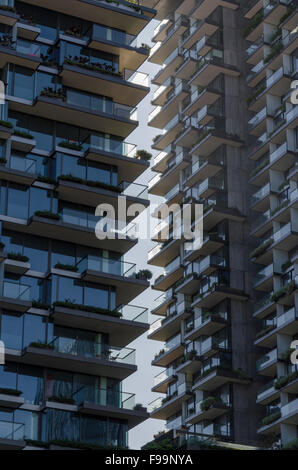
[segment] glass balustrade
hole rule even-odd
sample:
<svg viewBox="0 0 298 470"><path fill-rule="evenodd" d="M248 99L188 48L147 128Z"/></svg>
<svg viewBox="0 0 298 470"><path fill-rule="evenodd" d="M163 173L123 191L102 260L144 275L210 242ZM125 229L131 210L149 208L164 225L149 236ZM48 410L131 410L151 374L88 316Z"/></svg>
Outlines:
<svg viewBox="0 0 298 470"><path fill-rule="evenodd" d="M78 272L82 273L88 271L93 271L130 278L136 278L136 264L115 260L109 258L99 257L89 255L84 258L77 263Z"/></svg>

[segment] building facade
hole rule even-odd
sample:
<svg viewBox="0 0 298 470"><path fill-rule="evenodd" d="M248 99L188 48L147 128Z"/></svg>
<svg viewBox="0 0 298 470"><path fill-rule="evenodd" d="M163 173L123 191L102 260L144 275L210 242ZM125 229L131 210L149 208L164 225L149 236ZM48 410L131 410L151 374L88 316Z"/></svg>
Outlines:
<svg viewBox="0 0 298 470"><path fill-rule="evenodd" d="M149 47L140 43L138 36L156 13L151 8L141 7L135 2L98 0L28 1L0 0L0 63L2 84L5 88L5 99L1 104L0 143L0 233L1 237L0 272L0 338L5 347L5 363L0 366L0 449L47 448L128 447L127 431L148 417L146 408L134 403L134 395L123 390L122 381L137 370L135 352L128 345L148 329L147 308L134 306L134 299L150 285L145 272L137 272L136 265L124 261L124 255L136 244L131 217L129 230L118 211L118 196L126 197L127 207L139 202L148 207L147 187L133 183L149 166L148 155L127 142L128 135L138 126L136 107L149 91L147 76L136 71L149 55ZM113 229L104 212L94 213L100 203L108 203L116 212L116 229L121 229L121 236L105 238L104 233Z"/></svg>
<svg viewBox="0 0 298 470"><path fill-rule="evenodd" d="M155 378L153 391L163 394L151 404L151 417L166 421L166 432L157 437L159 441L165 438L175 439L176 443L212 438L229 443L252 446L294 445L298 437L298 367L290 362L291 344L298 334L297 309L297 248L298 244L297 225L297 153L298 141L297 106L291 100L291 84L298 77L297 1L277 0L181 0L173 1L159 0L152 3L160 22L155 31L149 62L161 65L153 81L157 88L152 103L155 107L149 117L149 125L161 129L152 146L160 152L154 160L153 169L157 174L149 183L149 193L164 197L164 204L203 204L203 240L198 249L189 251L182 234L180 241L173 237L175 214L167 214L157 227L155 238L158 243L149 254L149 264L164 267L164 273L156 279L153 288L161 292L153 313L160 317L150 328L149 339L165 342L160 352L154 358L152 364L164 368ZM163 232L166 226L170 230L166 237ZM162 212L154 214L160 218Z"/></svg>

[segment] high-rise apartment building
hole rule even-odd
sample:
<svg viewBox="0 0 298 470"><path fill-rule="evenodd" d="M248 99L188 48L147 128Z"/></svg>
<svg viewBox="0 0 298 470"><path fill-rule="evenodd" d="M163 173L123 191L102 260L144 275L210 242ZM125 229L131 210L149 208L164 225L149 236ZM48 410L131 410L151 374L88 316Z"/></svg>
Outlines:
<svg viewBox="0 0 298 470"><path fill-rule="evenodd" d="M1 102L0 143L0 228L1 242L0 265L0 338L5 347L5 364L0 365L0 449L47 448L126 447L128 430L147 418L146 408L134 403L134 395L123 390L122 381L136 371L135 352L128 345L148 329L146 308L133 305L134 298L149 286L145 271L137 271L135 264L124 262L124 256L138 241L119 223L120 237L105 239L102 233L112 230L113 223L108 221L104 212L95 214L96 206L107 202L115 211L117 220L124 221L118 214L118 196L125 196L127 207L139 202L148 207L147 188L133 181L149 167L148 154L127 141L128 136L137 126L136 106L148 94L148 76L136 71L149 55L149 47L139 43L138 35L154 16L154 10L126 0L30 0L26 1L0 0L0 61L2 85L5 89L5 101Z"/></svg>
<svg viewBox="0 0 298 470"><path fill-rule="evenodd" d="M158 243L149 254L149 264L164 267L164 273L156 279L153 287L161 294L153 313L160 317L151 327L148 338L166 343L151 364L164 368L155 378L153 391L163 394L151 404L151 417L166 421L166 432L157 437L160 442L167 437L176 445L201 439L210 439L252 446L293 445L298 439L298 368L290 360L291 344L298 336L298 272L297 257L298 235L298 189L297 185L298 107L291 101L291 84L298 74L297 1L285 0L160 0L151 2L160 21L155 33L149 61L162 66L152 81L158 86L153 99L154 109L149 117L149 125L161 129L152 147L160 152L154 160L153 169L157 174L149 184L150 194L163 196L166 204L203 203L203 241L199 248L189 252L184 240L173 237L174 214L170 214L159 224L155 238ZM166 225L170 230L166 239L163 234Z"/></svg>

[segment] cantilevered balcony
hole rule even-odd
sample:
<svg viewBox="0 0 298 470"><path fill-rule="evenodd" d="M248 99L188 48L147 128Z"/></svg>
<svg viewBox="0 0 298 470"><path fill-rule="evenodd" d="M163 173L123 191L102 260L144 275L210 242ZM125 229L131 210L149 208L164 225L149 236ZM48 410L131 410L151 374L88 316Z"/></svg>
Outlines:
<svg viewBox="0 0 298 470"><path fill-rule="evenodd" d="M164 83L157 88L153 95L152 105L157 106L163 106L167 100L167 96L171 93L175 85L175 81L173 77L169 77Z"/></svg>
<svg viewBox="0 0 298 470"><path fill-rule="evenodd" d="M155 11L150 8L144 6L140 6L128 1L122 0L110 3L103 0L99 0L95 2L91 2L84 0L70 0L64 0L63 5L57 0L32 0L30 4L54 10L72 16L75 10L77 17L82 19L125 31L131 34L138 34L145 27L155 14Z"/></svg>
<svg viewBox="0 0 298 470"><path fill-rule="evenodd" d="M225 241L224 237L216 232L212 232L208 233L203 233L203 242L200 246L193 250L186 250L184 256L184 261L191 261L195 260L199 256L207 256L217 251L224 245Z"/></svg>
<svg viewBox="0 0 298 470"><path fill-rule="evenodd" d="M156 305L151 312L152 314L157 315L166 316L167 312L167 308L172 301L177 299L173 288L171 288L161 294L155 299Z"/></svg>
<svg viewBox="0 0 298 470"><path fill-rule="evenodd" d="M165 266L178 256L180 252L180 246L182 242L182 238L169 238L163 243L156 245L148 254L148 264L163 267Z"/></svg>
<svg viewBox="0 0 298 470"><path fill-rule="evenodd" d="M223 314L210 311L211 312L205 311L201 315L194 319L193 327L190 331L185 334L185 340L189 340L193 341L198 337L203 335L207 336L211 336L222 329L227 325L227 314Z"/></svg>
<svg viewBox="0 0 298 470"><path fill-rule="evenodd" d="M219 6L220 6L224 7L228 9L234 10L238 9L239 5L236 0L215 0L215 1L211 3L210 1L206 0L199 0L195 5L192 11L191 12L191 16L198 19L203 19L207 17Z"/></svg>
<svg viewBox="0 0 298 470"><path fill-rule="evenodd" d="M152 148L163 151L170 145L175 138L179 135L183 128L183 121L181 115L177 114L167 123L163 129L162 133L154 138Z"/></svg>
<svg viewBox="0 0 298 470"><path fill-rule="evenodd" d="M181 338L181 332L168 341L160 352L156 354L152 362L152 365L166 367L173 362L179 357L183 354L184 348Z"/></svg>
<svg viewBox="0 0 298 470"><path fill-rule="evenodd" d="M104 27L101 25L93 24L91 30L89 31L90 39L88 43L88 47L102 51L107 53L116 55L119 59L119 70L130 69L137 70L148 57L149 55L149 47L146 47L138 42L138 38L134 35L122 31L112 28Z"/></svg>
<svg viewBox="0 0 298 470"><path fill-rule="evenodd" d="M176 68L178 68L181 64L183 62L184 56L182 52L178 46L173 52L169 54L169 56L165 59L162 67L153 79L152 83L156 85L161 85L170 77L174 75Z"/></svg>
<svg viewBox="0 0 298 470"><path fill-rule="evenodd" d="M78 411L84 415L99 416L106 416L112 418L127 420L128 428L129 430L146 420L149 416L147 412L146 408L135 408L135 394L114 390L92 387L83 387L76 392L72 397L78 405Z"/></svg>
<svg viewBox="0 0 298 470"><path fill-rule="evenodd" d="M154 285L154 289L165 291L167 290L182 277L183 273L183 267L181 261L180 256L179 256L166 266L164 270L164 274L163 274L156 279Z"/></svg>
<svg viewBox="0 0 298 470"><path fill-rule="evenodd" d="M257 399L257 403L262 405L266 405L275 400L279 398L280 392L276 389L274 385L275 381L276 380L272 379L268 382L268 381L262 386L258 389Z"/></svg>
<svg viewBox="0 0 298 470"><path fill-rule="evenodd" d="M173 50L176 47L178 39L188 27L188 20L186 17L180 16L174 24L167 30L167 34L165 39L161 42L157 42L152 48L150 53L149 60L150 62L155 63L161 65Z"/></svg>
<svg viewBox="0 0 298 470"><path fill-rule="evenodd" d="M92 66L88 67L78 61L73 61L66 59L61 68L60 76L62 77L64 86L79 89L91 93L96 93L99 89L104 89L107 96L120 103L127 105L135 106L149 93L149 88L148 75L141 72L136 72L127 68L123 70L123 74L110 74L103 70L101 71L99 66L92 69Z"/></svg>
<svg viewBox="0 0 298 470"><path fill-rule="evenodd" d="M198 390L211 391L217 389L222 386L230 382L236 383L249 384L249 379L245 376L239 374L235 371L233 371L230 362L226 359L224 355L218 355L207 359L203 363L202 369L200 371L196 376L194 381L193 390Z"/></svg>
<svg viewBox="0 0 298 470"><path fill-rule="evenodd" d="M175 74L175 77L182 80L188 81L195 71L197 66L198 60L198 55L196 51L194 50L185 50L183 53L183 59L184 59L182 63L178 68Z"/></svg>
<svg viewBox="0 0 298 470"><path fill-rule="evenodd" d="M154 109L149 115L148 120L148 124L153 127L163 129L166 124L174 118L177 114L179 110L179 105L187 95L189 91L189 88L187 84L181 81L170 93L165 104L161 107L159 106Z"/></svg>
<svg viewBox="0 0 298 470"><path fill-rule="evenodd" d="M195 155L199 155L202 157L206 157L215 152L220 146L225 144L230 145L234 147L242 147L242 142L238 136L234 135L230 135L226 132L225 127L225 122L220 118L215 118L207 125L198 127L199 132L198 133L199 137L189 152Z"/></svg>
<svg viewBox="0 0 298 470"><path fill-rule="evenodd" d="M271 293L267 293L261 297L258 301L255 302L254 306L254 310L253 314L255 318L260 318L260 319L265 317L269 314L275 311L276 307L275 303L273 302L272 297L273 292L269 292Z"/></svg>
<svg viewBox="0 0 298 470"><path fill-rule="evenodd" d="M106 99L96 95L87 94L77 91L68 88L63 96L61 92L47 97L47 90L43 92L32 101L25 100L10 96L6 98L9 100L9 108L23 113L56 120L58 119L66 123L73 125L79 125L97 131L100 127L102 131L115 134L125 138L129 134L133 131L138 124L136 117L136 110L132 107L114 102L109 102L107 106Z"/></svg>
<svg viewBox="0 0 298 470"><path fill-rule="evenodd" d="M190 158L185 152L181 151L180 153L168 160L166 170L163 174L159 174L154 177L148 184L148 189L151 194L162 196L169 192L172 186L179 181L179 176L180 172L188 166L190 162Z"/></svg>
<svg viewBox="0 0 298 470"><path fill-rule="evenodd" d="M31 292L31 286L26 284L14 281L3 280L1 288L1 297L0 297L2 308L12 310L16 312L23 313L27 311L32 306L31 299L32 301Z"/></svg>
<svg viewBox="0 0 298 470"><path fill-rule="evenodd" d="M191 412L186 420L187 424L195 424L207 420L214 420L218 418L228 412L231 408L229 404L224 402L219 398L217 399L212 397L209 405L208 401L208 397L199 402L195 403L195 406L192 412Z"/></svg>
<svg viewBox="0 0 298 470"><path fill-rule="evenodd" d="M183 42L183 48L191 49L195 45L205 36L210 37L218 30L219 26L215 21L207 17L201 20L196 20L190 27L187 35Z"/></svg>
<svg viewBox="0 0 298 470"><path fill-rule="evenodd" d="M153 339L159 341L166 341L172 336L179 331L180 331L181 323L184 320L192 314L192 310L188 304L184 301L182 301L176 305L176 311L160 320L158 320L152 324L149 330L148 335L148 339Z"/></svg>
<svg viewBox="0 0 298 470"><path fill-rule="evenodd" d="M118 347L124 347L129 344L141 335L148 330L148 309L132 305L124 305L112 311L103 311L101 313L99 308L97 312L91 311L88 309L84 310L84 306L67 306L67 303L58 303L53 305L51 312L51 317L55 324L68 327L82 329L88 329L89 331L100 332L109 334L109 338L114 345Z"/></svg>
<svg viewBox="0 0 298 470"><path fill-rule="evenodd" d="M23 423L15 422L0 420L0 450L22 450L26 446L25 437L25 424Z"/></svg>
<svg viewBox="0 0 298 470"><path fill-rule="evenodd" d="M124 142L114 138L107 139L91 134L82 144L85 153L84 155L87 160L109 164L113 161L117 167L120 181L133 181L141 175L146 168L150 167L149 162L144 159L139 157L137 152L136 145L124 141Z"/></svg>
<svg viewBox="0 0 298 470"><path fill-rule="evenodd" d="M17 39L15 42L9 41L6 45L3 41L0 46L0 67L3 68L9 63L28 68L36 70L42 61L40 56L41 52L41 47L39 43L35 43L22 39Z"/></svg>
<svg viewBox="0 0 298 470"><path fill-rule="evenodd" d="M277 349L274 349L269 352L261 357L257 360L256 367L257 373L268 376L275 376L277 372L277 368L278 358Z"/></svg>
<svg viewBox="0 0 298 470"><path fill-rule="evenodd" d="M61 337L57 337L46 347L37 347L35 344L26 348L22 351L22 355L17 357L19 362L42 367L49 367L79 373L104 376L117 378L123 380L136 371L135 358L135 350L127 348L119 348L111 346L104 348L103 344L89 341L82 341L75 339ZM16 359L15 355L8 351L7 355L10 360Z"/></svg>
<svg viewBox="0 0 298 470"><path fill-rule="evenodd" d="M187 115L191 116L197 111L206 105L210 106L216 102L220 97L223 91L221 84L215 82L218 80L216 80L209 85L205 87L197 87L192 93L190 97L190 101L184 109L183 112Z"/></svg>
<svg viewBox="0 0 298 470"><path fill-rule="evenodd" d="M171 366L166 369L154 377L154 385L152 389L153 392L166 393L168 388L168 385L177 379L177 377L175 374L175 370L173 366Z"/></svg>
<svg viewBox="0 0 298 470"><path fill-rule="evenodd" d="M263 291L267 292L271 292L273 288L273 279L274 275L279 274L281 274L280 270L276 267L275 263L272 263L267 266L266 266L259 270L255 276L254 281L254 289Z"/></svg>
<svg viewBox="0 0 298 470"><path fill-rule="evenodd" d="M226 64L223 59L223 51L218 49L213 48L208 54L201 58L200 62L198 63L197 70L194 74L189 81L189 84L204 87L208 86L216 77L222 73L231 76L236 77L240 75L240 73L234 66Z"/></svg>
<svg viewBox="0 0 298 470"><path fill-rule="evenodd" d="M169 395L165 398L159 398L155 400L149 404L150 417L158 419L166 419L176 413L180 410L183 402L193 395L186 383L181 383L183 384L178 385L177 390L173 395Z"/></svg>
<svg viewBox="0 0 298 470"><path fill-rule="evenodd" d="M82 279L87 282L99 283L106 285L114 285L117 289L117 300L120 305L128 303L136 297L147 288L149 287L149 283L147 280L139 278L137 273L135 264L122 261L88 255L78 262L76 268Z"/></svg>

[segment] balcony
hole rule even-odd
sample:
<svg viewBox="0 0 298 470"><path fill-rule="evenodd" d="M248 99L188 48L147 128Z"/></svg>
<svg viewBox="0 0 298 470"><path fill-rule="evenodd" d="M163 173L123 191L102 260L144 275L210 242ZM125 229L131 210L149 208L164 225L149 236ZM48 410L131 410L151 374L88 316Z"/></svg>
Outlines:
<svg viewBox="0 0 298 470"><path fill-rule="evenodd" d="M88 255L77 263L77 270L80 274L83 281L115 286L117 290L117 300L119 305L126 304L128 303L149 287L149 282L146 280L138 277L135 264L116 260Z"/></svg>
<svg viewBox="0 0 298 470"><path fill-rule="evenodd" d="M9 230L15 230L40 236L51 237L60 240L71 241L93 247L98 247L98 240L95 234L95 229L100 218L84 211L75 211L71 209L63 209L60 214L53 216L45 214L34 215L28 219L17 219L5 216L0 216L3 226ZM135 236L135 226L125 226L123 222L115 221L109 221L102 229L98 228L98 233L101 238L101 245L103 249L110 250L113 244L117 245L117 252L124 254L138 242ZM110 229L115 226L116 232Z"/></svg>
<svg viewBox="0 0 298 470"><path fill-rule="evenodd" d="M163 106L167 100L167 96L171 93L175 85L175 81L173 77L169 77L164 83L157 88L153 95L152 105L155 106Z"/></svg>
<svg viewBox="0 0 298 470"><path fill-rule="evenodd" d="M183 402L189 398L192 394L186 383L178 385L176 393L165 398L159 398L157 399L149 405L150 417L157 419L166 419L176 413L180 410Z"/></svg>
<svg viewBox="0 0 298 470"><path fill-rule="evenodd" d="M259 136L263 134L266 130L267 108L265 107L251 119L248 121L248 125L249 133L252 135Z"/></svg>
<svg viewBox="0 0 298 470"><path fill-rule="evenodd" d="M189 152L191 154L198 155L201 157L207 157L214 153L220 146L225 144L240 148L243 144L239 137L236 135L230 135L226 132L224 120L220 118L214 118L207 126L198 126L198 133L199 137L192 147Z"/></svg>
<svg viewBox="0 0 298 470"><path fill-rule="evenodd" d="M185 107L183 111L186 115L191 116L200 109L205 106L210 106L216 102L220 98L222 91L221 87L212 83L206 87L199 87L195 89L192 93L190 97L190 103Z"/></svg>
<svg viewBox="0 0 298 470"><path fill-rule="evenodd" d="M26 442L24 441L25 433L25 426L23 423L13 422L1 420L0 423L0 450L22 450L26 446Z"/></svg>
<svg viewBox="0 0 298 470"><path fill-rule="evenodd" d="M148 335L149 339L160 341L166 341L176 333L180 330L181 322L190 316L192 312L191 308L183 301L176 305L176 311L170 315L166 316L162 320L158 320L151 325Z"/></svg>
<svg viewBox="0 0 298 470"><path fill-rule="evenodd" d="M266 405L270 403L278 398L280 394L278 390L275 389L274 383L274 379L272 379L264 385L258 390L257 399L257 403L262 405Z"/></svg>
<svg viewBox="0 0 298 470"><path fill-rule="evenodd" d="M184 56L181 52L180 48L177 47L164 61L164 63L162 67L153 79L152 83L157 85L161 85L170 77L174 75L176 69L180 66L183 61Z"/></svg>
<svg viewBox="0 0 298 470"><path fill-rule="evenodd" d="M273 281L274 275L279 274L281 274L280 270L276 268L276 266L273 262L269 265L264 267L260 270L258 272L255 276L254 281L254 289L269 292L271 292L273 288Z"/></svg>
<svg viewBox="0 0 298 470"><path fill-rule="evenodd" d="M217 389L222 386L230 382L237 383L248 384L249 380L246 376L242 376L236 372L234 372L229 364L219 357L214 356L205 361L201 370L199 374L195 379L193 387L193 390L197 390L210 391Z"/></svg>
<svg viewBox="0 0 298 470"><path fill-rule="evenodd" d="M37 347L33 342L33 346L29 346L24 350L19 358L20 362L43 367L47 367L85 374L112 377L123 380L136 371L135 358L135 350L128 348L121 348L110 346L105 347L102 343L98 343L91 341L81 341L76 339L60 337L56 337L47 347ZM8 352L8 357L13 358L10 355Z"/></svg>
<svg viewBox="0 0 298 470"><path fill-rule="evenodd" d="M152 389L153 392L166 393L168 388L168 385L173 382L178 378L175 374L175 370L173 366L171 366L166 369L154 377L154 385Z"/></svg>
<svg viewBox="0 0 298 470"><path fill-rule="evenodd" d="M59 303L54 304L51 310L51 317L56 325L60 325L73 328L84 329L88 329L89 331L100 332L109 334L109 337L112 344L120 348L124 347L136 339L148 330L148 309L132 305L124 305L112 311L107 311L98 309L98 312L93 312L88 309L84 310L84 306L76 306Z"/></svg>
<svg viewBox="0 0 298 470"><path fill-rule="evenodd" d="M110 164L112 159L118 169L118 174L120 181L133 181L139 177L151 164L142 158L139 158L137 152L136 145L120 141L112 138L108 139L104 139L95 135L91 135L83 142L83 148L85 151L85 158L88 160Z"/></svg>
<svg viewBox="0 0 298 470"><path fill-rule="evenodd" d="M277 349L273 349L268 353L264 355L260 358L257 360L256 367L257 373L268 376L275 376L277 372L277 361L278 363Z"/></svg>
<svg viewBox="0 0 298 470"><path fill-rule="evenodd" d="M184 82L180 82L170 93L168 97L167 96L167 101L162 107L158 106L149 114L148 121L148 125L154 127L161 129L163 129L167 123L173 119L177 114L179 110L179 105L187 95L189 91L189 87Z"/></svg>
<svg viewBox="0 0 298 470"><path fill-rule="evenodd" d="M298 399L296 398L291 401L285 405L281 407L281 418L280 423L285 424L298 425Z"/></svg>
<svg viewBox="0 0 298 470"><path fill-rule="evenodd" d="M30 186L37 178L37 174L36 161L32 159L28 158L22 158L15 155L10 155L9 159L4 165L0 165L0 175L1 179Z"/></svg>
<svg viewBox="0 0 298 470"><path fill-rule="evenodd" d="M25 100L10 96L6 98L9 102L9 108L23 113L55 120L58 118L62 121L69 124L83 127L97 131L100 128L102 132L107 132L111 134L115 134L124 138L134 130L138 124L136 117L136 108L111 101L107 104L106 99L99 96L86 93L71 89L67 89L62 91L53 93L47 97L47 90L42 91L40 96L35 97L33 101Z"/></svg>
<svg viewBox="0 0 298 470"><path fill-rule="evenodd" d="M153 9L142 6L140 7L129 1L121 0L109 3L104 0L99 0L95 2L91 3L87 1L75 0L75 5L72 0L65 0L62 6L59 2L59 0L32 0L31 4L45 8L51 9L72 16L75 9L76 17L92 22L104 25L121 30L125 30L127 33L134 34L138 34L148 23L155 14Z"/></svg>
<svg viewBox="0 0 298 470"><path fill-rule="evenodd" d="M181 341L181 335L180 333L167 342L163 349L157 354L155 356L152 362L154 366L166 367L173 362L179 357L183 354L184 348L183 344Z"/></svg>
<svg viewBox="0 0 298 470"><path fill-rule="evenodd" d="M5 1L1 1L0 10L0 20L1 24L4 24L9 26L13 26L17 23L18 19L18 15L17 14L14 10L15 9L15 5L14 0L7 0L9 1L3 0Z"/></svg>
<svg viewBox="0 0 298 470"><path fill-rule="evenodd" d="M87 67L83 64L74 60L68 59L63 63L60 74L63 81L63 85L69 87L79 89L91 93L96 93L99 89L104 89L107 96L120 103L127 105L135 106L148 94L149 90L148 75L140 72L135 72L131 69L125 68L122 75L111 74L107 73L103 70L101 71L100 65L96 65Z"/></svg>
<svg viewBox="0 0 298 470"><path fill-rule="evenodd" d="M90 34L90 39L87 47L105 52L109 54L113 54L119 57L119 69L121 70L128 69L137 70L148 57L149 55L149 47L145 47L145 45L139 45L137 36L123 31L123 25L120 31L114 28L110 28L100 25L106 23L93 24Z"/></svg>
<svg viewBox="0 0 298 470"><path fill-rule="evenodd" d="M175 289L170 288L170 289L165 292L164 292L158 296L155 300L157 306L152 310L151 311L152 314L157 315L166 316L167 310L167 308L172 301L177 299L174 290Z"/></svg>
<svg viewBox="0 0 298 470"><path fill-rule="evenodd" d="M211 233L207 233L203 235L203 242L197 249L193 250L189 250L185 252L184 259L186 261L192 261L201 255L206 256L210 255L218 250L223 246L225 241L223 237L219 234L215 232Z"/></svg>
<svg viewBox="0 0 298 470"><path fill-rule="evenodd" d="M164 151L180 133L183 127L182 117L178 114L166 124L161 134L156 137L153 141L152 148L159 150Z"/></svg>
<svg viewBox="0 0 298 470"><path fill-rule="evenodd" d="M255 65L260 62L264 56L264 38L262 34L261 36L254 41L247 49L246 51L247 63L254 65Z"/></svg>
<svg viewBox="0 0 298 470"><path fill-rule="evenodd" d="M9 281L4 280L2 284L1 295L0 299L2 308L12 310L21 314L26 312L31 306L31 286L17 282Z"/></svg>
<svg viewBox="0 0 298 470"><path fill-rule="evenodd" d="M271 299L273 292L269 292L271 293L268 293L255 303L254 310L254 314L253 312L254 317L259 318L263 318L274 311L276 307L275 303Z"/></svg>
<svg viewBox="0 0 298 470"><path fill-rule="evenodd" d="M182 151L177 155L176 155L169 160L168 159L166 171L162 174L156 175L148 184L148 189L150 193L155 195L162 196L169 192L172 186L179 181L179 176L180 172L188 166L191 161L187 154Z"/></svg>
<svg viewBox="0 0 298 470"><path fill-rule="evenodd" d="M1 56L0 57L0 67L3 68L9 63L28 68L36 70L43 60L40 57L41 49L39 43L33 43L29 41L23 39L19 39L15 42L9 41L7 43L1 42L0 47Z"/></svg>
<svg viewBox="0 0 298 470"><path fill-rule="evenodd" d="M159 290L165 291L167 290L181 278L183 274L183 267L181 263L180 257L177 257L170 263L166 266L164 270L164 274L163 274L156 279L154 285L154 289Z"/></svg>
<svg viewBox="0 0 298 470"><path fill-rule="evenodd" d="M205 312L198 317L194 319L193 327L190 331L185 333L185 340L189 341L193 341L200 336L212 336L219 331L224 328L227 324L227 314L220 314L210 311L212 312Z"/></svg>
<svg viewBox="0 0 298 470"><path fill-rule="evenodd" d="M25 403L25 399L19 395L23 394L16 390L10 390L0 389L0 406L4 408L7 408L11 410L17 409L21 407Z"/></svg>
<svg viewBox="0 0 298 470"><path fill-rule="evenodd" d="M185 50L183 53L183 62L178 68L175 74L175 77L182 80L188 81L195 71L197 66L198 60L198 55L196 51L192 50Z"/></svg>
<svg viewBox="0 0 298 470"><path fill-rule="evenodd" d="M167 35L164 41L156 43L151 50L150 56L149 57L149 61L156 64L162 65L167 57L171 54L173 50L177 45L178 39L188 27L188 18L181 16L167 31Z"/></svg>
<svg viewBox="0 0 298 470"><path fill-rule="evenodd" d="M217 31L219 27L217 23L211 19L206 17L200 21L198 19L195 23L190 26L189 33L185 39L183 43L184 48L190 49L196 44L205 36L210 37Z"/></svg>
<svg viewBox="0 0 298 470"><path fill-rule="evenodd" d="M290 222L286 224L280 229L273 234L273 237L274 243L272 247L277 249L289 251L296 247L297 246L298 238L298 233L294 228L291 222Z"/></svg>
<svg viewBox="0 0 298 470"><path fill-rule="evenodd" d="M229 403L224 403L221 399L217 399L211 396L208 403L208 396L206 399L200 401L200 402L196 403L192 413L188 413L187 424L195 424L207 420L214 420L218 418L226 413L231 409Z"/></svg>
<svg viewBox="0 0 298 470"><path fill-rule="evenodd" d="M219 6L225 7L225 8L229 9L234 10L238 9L239 5L238 4L235 0L217 0L211 3L210 1L206 0L199 0L194 7L191 13L191 16L198 19L203 19L207 17Z"/></svg>
<svg viewBox="0 0 298 470"><path fill-rule="evenodd" d="M193 75L189 81L190 85L195 85L203 87L206 87L212 83L221 73L234 77L238 77L240 73L234 66L224 63L223 58L223 52L217 49L213 49L201 59L197 67L198 68L197 72Z"/></svg>
<svg viewBox="0 0 298 470"><path fill-rule="evenodd" d="M286 171L294 164L295 160L295 152L291 149L290 149L288 144L289 143L285 142L284 143L278 146L274 151L270 153L270 169L277 171Z"/></svg>
<svg viewBox="0 0 298 470"><path fill-rule="evenodd" d="M73 397L78 405L78 411L85 415L108 417L116 419L125 419L127 422L129 430L146 420L149 416L146 409L147 408L135 409L135 394L123 392L111 389L103 389L87 387L83 387L77 391Z"/></svg>
<svg viewBox="0 0 298 470"><path fill-rule="evenodd" d="M182 242L183 238L171 238L167 239L165 243L160 243L153 248L148 254L148 264L157 266L164 267L168 264L178 256L180 252L180 246Z"/></svg>

